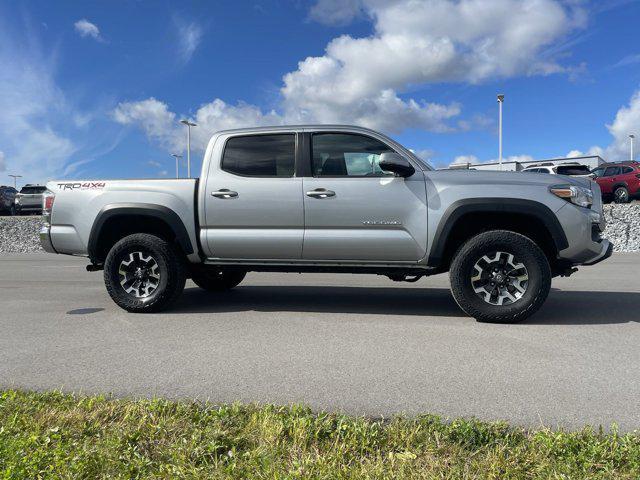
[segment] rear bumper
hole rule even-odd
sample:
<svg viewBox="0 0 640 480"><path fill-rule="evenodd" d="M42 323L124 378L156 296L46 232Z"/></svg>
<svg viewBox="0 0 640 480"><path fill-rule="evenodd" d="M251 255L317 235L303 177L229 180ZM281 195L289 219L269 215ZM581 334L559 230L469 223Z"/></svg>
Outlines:
<svg viewBox="0 0 640 480"><path fill-rule="evenodd" d="M39 234L40 240L41 245L44 250L49 253L57 253L53 247L51 240L50 227L49 225L44 225L41 229Z"/></svg>

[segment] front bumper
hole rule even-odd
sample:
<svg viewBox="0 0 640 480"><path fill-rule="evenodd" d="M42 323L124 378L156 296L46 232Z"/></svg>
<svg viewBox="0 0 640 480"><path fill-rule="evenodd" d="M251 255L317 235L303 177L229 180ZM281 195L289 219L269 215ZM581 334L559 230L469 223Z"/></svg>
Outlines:
<svg viewBox="0 0 640 480"><path fill-rule="evenodd" d="M608 258L613 254L613 250L614 246L609 240L603 239L602 244L603 250L600 255L589 261L582 264L587 266L594 265Z"/></svg>
<svg viewBox="0 0 640 480"><path fill-rule="evenodd" d="M53 246L51 241L50 226L45 224L41 229L39 234L40 240L41 245L44 250L49 253L57 253Z"/></svg>

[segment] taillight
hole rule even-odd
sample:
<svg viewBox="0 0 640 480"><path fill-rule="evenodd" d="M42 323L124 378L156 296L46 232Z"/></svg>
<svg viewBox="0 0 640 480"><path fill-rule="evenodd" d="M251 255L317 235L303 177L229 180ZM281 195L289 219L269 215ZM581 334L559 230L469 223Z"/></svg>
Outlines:
<svg viewBox="0 0 640 480"><path fill-rule="evenodd" d="M52 209L54 204L55 194L48 190L43 193L43 204L42 213L45 218L45 222L49 223Z"/></svg>

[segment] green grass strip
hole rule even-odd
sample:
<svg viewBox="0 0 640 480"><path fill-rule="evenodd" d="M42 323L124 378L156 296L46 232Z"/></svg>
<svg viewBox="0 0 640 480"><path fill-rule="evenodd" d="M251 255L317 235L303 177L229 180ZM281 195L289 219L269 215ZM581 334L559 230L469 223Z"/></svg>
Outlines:
<svg viewBox="0 0 640 480"><path fill-rule="evenodd" d="M315 413L303 406L284 407L233 404L218 406L208 403L117 399L100 396L80 396L57 393L36 393L9 390L0 392L0 479L41 478L225 478L294 479L303 478L336 479L430 478L447 479L469 478L640 479L640 436L636 434L621 435L614 429L607 433L586 428L577 432L556 431L547 429L531 431L501 423L488 423L475 420L455 420L447 423L437 416L399 417L384 421L327 413Z"/></svg>

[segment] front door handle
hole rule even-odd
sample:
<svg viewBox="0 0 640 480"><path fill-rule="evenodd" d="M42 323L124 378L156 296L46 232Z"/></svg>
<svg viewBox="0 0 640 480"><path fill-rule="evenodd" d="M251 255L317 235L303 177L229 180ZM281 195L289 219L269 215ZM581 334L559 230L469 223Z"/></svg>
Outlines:
<svg viewBox="0 0 640 480"><path fill-rule="evenodd" d="M335 196L335 192L333 191L322 188L319 188L314 190L306 192L306 195L313 198L319 198L321 199Z"/></svg>
<svg viewBox="0 0 640 480"><path fill-rule="evenodd" d="M211 192L211 195L217 198L226 199L236 198L238 197L238 193L234 191L232 191L228 189L221 189L218 191Z"/></svg>

